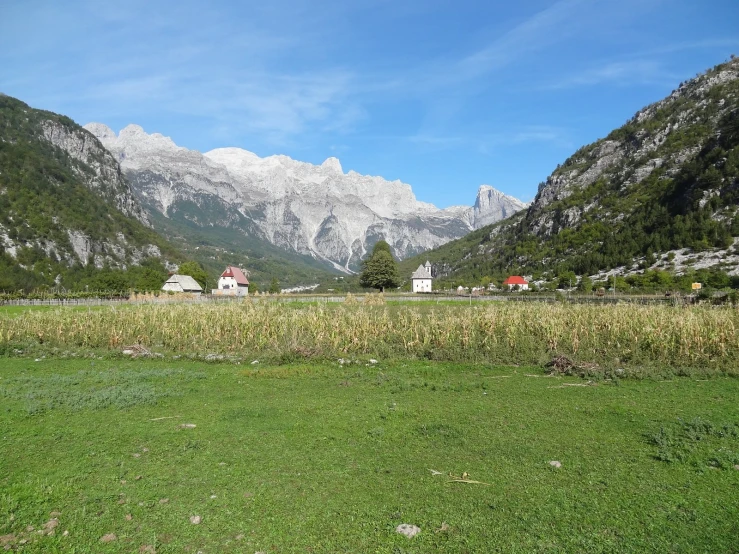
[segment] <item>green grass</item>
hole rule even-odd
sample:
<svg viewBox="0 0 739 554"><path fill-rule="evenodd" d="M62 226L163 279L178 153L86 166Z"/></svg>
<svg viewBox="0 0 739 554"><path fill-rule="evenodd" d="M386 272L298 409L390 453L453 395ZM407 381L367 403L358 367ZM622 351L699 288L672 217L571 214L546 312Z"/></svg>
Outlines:
<svg viewBox="0 0 739 554"><path fill-rule="evenodd" d="M14 546L26 539L22 552L137 552L147 544L165 552L735 552L739 533L739 439L733 431L739 424L739 380L732 378L624 381L585 386L581 379L544 377L540 370L422 362L326 364L277 366L209 364L171 360L73 360L5 358L0 369L0 540ZM423 532L410 540L393 532L398 523L417 524ZM59 525L51 537L37 533L56 511ZM447 473L463 474L490 485L451 483ZM99 542L108 532L117 535L114 543ZM203 517L200 526L189 523L192 515ZM548 465L551 459L563 463L559 470Z"/></svg>
<svg viewBox="0 0 739 554"><path fill-rule="evenodd" d="M87 306L83 305L77 306L32 305L7 305L5 306L0 306L0 316L17 316L33 312L55 312L59 311L80 312L84 312L111 308L107 305L93 305ZM117 309L133 307L135 305L122 303L114 305Z"/></svg>

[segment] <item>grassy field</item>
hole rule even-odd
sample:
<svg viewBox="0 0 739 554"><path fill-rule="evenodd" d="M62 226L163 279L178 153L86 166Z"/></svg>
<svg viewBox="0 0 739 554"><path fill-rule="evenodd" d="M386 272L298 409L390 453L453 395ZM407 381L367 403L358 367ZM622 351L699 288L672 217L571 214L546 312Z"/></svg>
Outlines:
<svg viewBox="0 0 739 554"><path fill-rule="evenodd" d="M251 301L198 305L188 304L117 306L86 310L63 309L30 311L0 317L0 352L27 351L49 351L57 355L93 351L119 352L134 343L157 353L265 357L287 361L303 359L334 359L348 354L401 359L413 358L446 361L542 365L556 355L566 355L578 361L597 364L604 369L637 371L654 366L681 373L708 372L736 374L739 367L739 312L736 308L617 305L579 305L500 302L481 306L442 306L370 305L294 306L271 302Z"/></svg>
<svg viewBox="0 0 739 554"><path fill-rule="evenodd" d="M0 545L25 552L592 552L737 552L739 520L739 382L736 378L639 380L590 384L576 378L545 377L540 369L431 362L330 362L306 365L212 364L167 360L41 359L3 358L0 369ZM410 540L394 531L401 522L418 525L422 532ZM486 484L451 481L462 474Z"/></svg>
<svg viewBox="0 0 739 554"><path fill-rule="evenodd" d="M12 305L0 306L0 316L17 316L37 312L55 312L61 309L64 311L74 311L79 312L84 311L88 311L88 309L99 309L103 306L83 306L65 307L61 308L57 306L34 306Z"/></svg>

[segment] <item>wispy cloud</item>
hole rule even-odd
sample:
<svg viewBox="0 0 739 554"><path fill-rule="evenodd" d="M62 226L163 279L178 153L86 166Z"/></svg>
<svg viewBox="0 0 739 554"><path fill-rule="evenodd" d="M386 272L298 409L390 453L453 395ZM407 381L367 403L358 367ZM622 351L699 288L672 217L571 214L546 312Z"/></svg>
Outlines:
<svg viewBox="0 0 739 554"><path fill-rule="evenodd" d="M717 37L709 39L675 42L667 44L658 48L653 48L641 54L646 55L656 55L674 53L683 51L694 50L724 48L730 48L739 47L739 38L735 37Z"/></svg>
<svg viewBox="0 0 739 554"><path fill-rule="evenodd" d="M293 137L317 128L325 131L344 132L366 116L366 112L356 101L351 99L352 74L343 72L333 71L317 74L303 75L254 72L231 76L194 74L187 78L176 72L159 75L110 80L91 88L80 101L89 102L106 102L132 111L145 100L151 107L164 106L166 110L186 116L201 116L211 120L220 137L262 134L272 144L285 144Z"/></svg>
<svg viewBox="0 0 739 554"><path fill-rule="evenodd" d="M171 74L160 74L158 75L146 75L139 77L131 77L111 80L94 85L82 96L86 100L116 99L125 103L130 103L162 99L168 96L176 79Z"/></svg>
<svg viewBox="0 0 739 554"><path fill-rule="evenodd" d="M587 0L558 0L548 7L536 12L472 52L457 59L438 59L425 67L417 68L428 75L427 79L418 80L416 74L410 77L426 87L441 87L450 86L458 88L460 84L479 80L520 61L524 58L546 53L547 49L556 45L597 33L597 29L607 23L635 17L642 11L648 9L661 0L625 0L615 3Z"/></svg>
<svg viewBox="0 0 739 554"><path fill-rule="evenodd" d="M570 145L570 141L565 139L565 132L561 129L543 126L536 126L521 130L515 131L509 135L503 134L498 136L498 143L508 143L519 144L531 142L549 142L561 144Z"/></svg>
<svg viewBox="0 0 739 554"><path fill-rule="evenodd" d="M55 106L62 104L65 110L97 114L98 119L118 117L145 118L158 113L167 113L209 120L208 127L221 137L234 139L251 135L277 145L286 143L305 132L345 133L368 114L353 92L356 78L352 71L327 66L299 69L289 60L297 51L308 57L314 35L321 30L301 28L311 16L310 2L282 5L282 12L273 16L282 26L280 30L259 24L258 18L227 18L228 11L196 6L188 0L177 1L175 11L133 0L123 7L88 1L78 11L78 21L69 21L70 31L81 38L69 46L71 66L47 65L43 77L54 86L38 88L40 64L31 62L37 51L31 49L16 51L29 60L23 73L16 73L12 82L0 77L0 85L19 83L37 90L34 100L40 105ZM54 5L30 6L34 17L49 19L60 11ZM255 7L247 13L255 16L264 11L279 9L276 5ZM64 93L81 87L85 92L75 94ZM0 62L4 58L0 36ZM188 27L189 33L182 33L182 27Z"/></svg>
<svg viewBox="0 0 739 554"><path fill-rule="evenodd" d="M531 125L499 131L479 137L475 144L478 152L487 155L492 154L512 145L533 144L549 145L562 149L571 149L574 145L567 129L544 125Z"/></svg>
<svg viewBox="0 0 739 554"><path fill-rule="evenodd" d="M618 86L632 86L636 84L653 84L674 83L679 80L678 76L664 69L659 61L651 59L637 59L607 63L589 68L579 73L570 75L543 86L548 89L562 89L583 86L591 86L606 83Z"/></svg>
<svg viewBox="0 0 739 554"><path fill-rule="evenodd" d="M538 51L548 45L566 38L572 27L573 16L587 0L560 0L551 6L536 13L484 47L453 64L448 75L455 82L477 78L494 70L502 68L529 53ZM559 32L553 32L556 27Z"/></svg>
<svg viewBox="0 0 739 554"><path fill-rule="evenodd" d="M324 73L301 76L265 74L234 82L222 82L222 96L217 100L200 108L190 102L180 102L180 108L184 111L204 109L208 115L221 118L226 114L233 118L231 124L239 127L240 132L259 131L266 133L272 142L283 142L293 136L303 133L314 127L339 131L344 130L364 116L364 110L350 98L352 75L338 70Z"/></svg>
<svg viewBox="0 0 739 554"><path fill-rule="evenodd" d="M442 136L423 133L420 133L404 138L409 142L433 149L446 149L457 146L464 145L469 143L470 137L452 136Z"/></svg>
<svg viewBox="0 0 739 554"><path fill-rule="evenodd" d="M487 108L488 97L522 87L536 88L534 68L544 66L541 60L558 56L560 47L569 48L608 29L613 33L629 28L625 25L666 0L552 0L539 10L526 3L516 10L490 10L506 14L500 21L478 22L469 36L455 32L445 55L409 57L386 55L380 62L340 54L355 47L350 22L374 15L373 24L394 18L409 27L447 2L429 0L397 4L391 0L324 0L319 10L311 0L282 0L246 6L204 5L194 0L165 0L161 3L131 0L125 4L78 0L73 10L41 0L8 9L14 22L0 20L0 30L7 31L5 41L0 35L0 65L24 58L13 76L0 75L0 87L37 89L36 97L54 98L53 105L108 117L143 118L157 112L200 118L218 138L255 137L275 145L305 142L322 135L350 134L371 127L383 115L410 104L411 117L400 113L405 129L396 131L408 142L431 149L451 149L464 145L482 150L529 142L560 144L567 136L562 129L528 126L527 112L477 124L476 117ZM683 41L622 58L609 57L598 65L591 56L587 66L539 85L540 89L572 89L604 84L624 86L678 81L660 56L684 50L737 45L736 38ZM14 44L11 32L21 19L24 29L34 30L41 20L52 33ZM63 50L68 65L50 63L53 48ZM387 46L375 37L365 36L365 46ZM481 134L480 128L497 126L494 134ZM506 111L495 105L490 111ZM407 46L397 37L399 48Z"/></svg>
<svg viewBox="0 0 739 554"><path fill-rule="evenodd" d="M421 97L426 104L426 113L418 132L418 136L431 136L446 135L445 130L456 122L467 105L476 102L478 97L499 89L512 88L521 84L510 84L506 73L511 67L527 65L524 61L546 56L547 50L592 32L607 19L622 20L634 17L642 10L649 9L657 0L624 0L618 3L586 0L558 0L549 6L532 14L503 33L472 52L457 59L441 59L419 69L423 74L412 72L405 83L395 81L396 86L404 87ZM520 135L517 140L534 137ZM489 140L481 148L488 148Z"/></svg>
<svg viewBox="0 0 739 554"><path fill-rule="evenodd" d="M665 65L665 55L683 52L710 49L739 47L739 38L714 38L704 40L675 42L659 47L624 55L622 59L614 61L602 61L578 72L569 74L544 85L543 89L563 89L604 84L608 84L612 86L627 87L638 85L674 85L686 76L667 69Z"/></svg>
<svg viewBox="0 0 739 554"><path fill-rule="evenodd" d="M507 145L518 145L526 143L548 143L558 146L568 148L572 147L572 142L566 129L543 125L529 125L516 127L491 133L471 133L463 136L420 134L403 137L407 141L431 149L445 149L458 147L473 148L484 154L490 154Z"/></svg>

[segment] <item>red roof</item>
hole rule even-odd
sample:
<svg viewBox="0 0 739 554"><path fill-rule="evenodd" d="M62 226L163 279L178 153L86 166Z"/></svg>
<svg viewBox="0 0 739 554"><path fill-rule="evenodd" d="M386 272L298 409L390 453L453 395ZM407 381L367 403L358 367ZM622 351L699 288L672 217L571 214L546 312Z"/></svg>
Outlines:
<svg viewBox="0 0 739 554"><path fill-rule="evenodd" d="M520 276L509 276L503 283L503 285L527 285L528 283L527 281Z"/></svg>
<svg viewBox="0 0 739 554"><path fill-rule="evenodd" d="M238 285L243 285L248 286L249 282L244 274L238 267L228 266L224 272L222 273L221 277L231 277L235 279Z"/></svg>

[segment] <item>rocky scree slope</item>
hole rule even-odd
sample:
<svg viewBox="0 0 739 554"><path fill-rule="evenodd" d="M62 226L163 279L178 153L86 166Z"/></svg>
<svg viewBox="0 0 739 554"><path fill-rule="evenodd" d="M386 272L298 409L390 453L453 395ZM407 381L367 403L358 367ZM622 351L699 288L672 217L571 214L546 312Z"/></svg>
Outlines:
<svg viewBox="0 0 739 554"><path fill-rule="evenodd" d="M338 270L347 272L357 268L360 261L379 239L387 240L397 257L403 258L434 247L466 234L473 229L508 216L526 205L487 186L481 186L475 206L458 206L442 210L416 199L410 186L401 182L344 171L336 158L329 158L320 165L305 163L280 155L263 158L240 148L220 148L204 154L178 146L169 138L156 133L148 134L138 125L129 125L117 135L104 124L92 123L86 126L117 158L143 204L168 218L187 222L203 229L231 229L245 237L243 241L263 240L282 249L313 257Z"/></svg>
<svg viewBox="0 0 739 554"><path fill-rule="evenodd" d="M3 269L4 279L0 279L0 288L15 287L27 288L31 284L59 284L72 267L121 268L142 263L146 258L154 258L158 261L168 254L173 260L178 258L176 251L148 227L147 217L124 177L116 160L93 135L64 116L32 108L20 101L0 94L0 265Z"/></svg>
<svg viewBox="0 0 739 554"><path fill-rule="evenodd" d="M633 118L605 138L579 149L540 184L536 198L527 209L498 224L484 228L428 254L436 263L439 276L463 276L474 280L485 275L560 273L566 271L590 275L637 272L647 268L670 269L680 274L690 266L700 267L717 266L734 275L739 269L739 253L736 248L739 225L739 59L733 59L683 83L666 98L639 111Z"/></svg>

